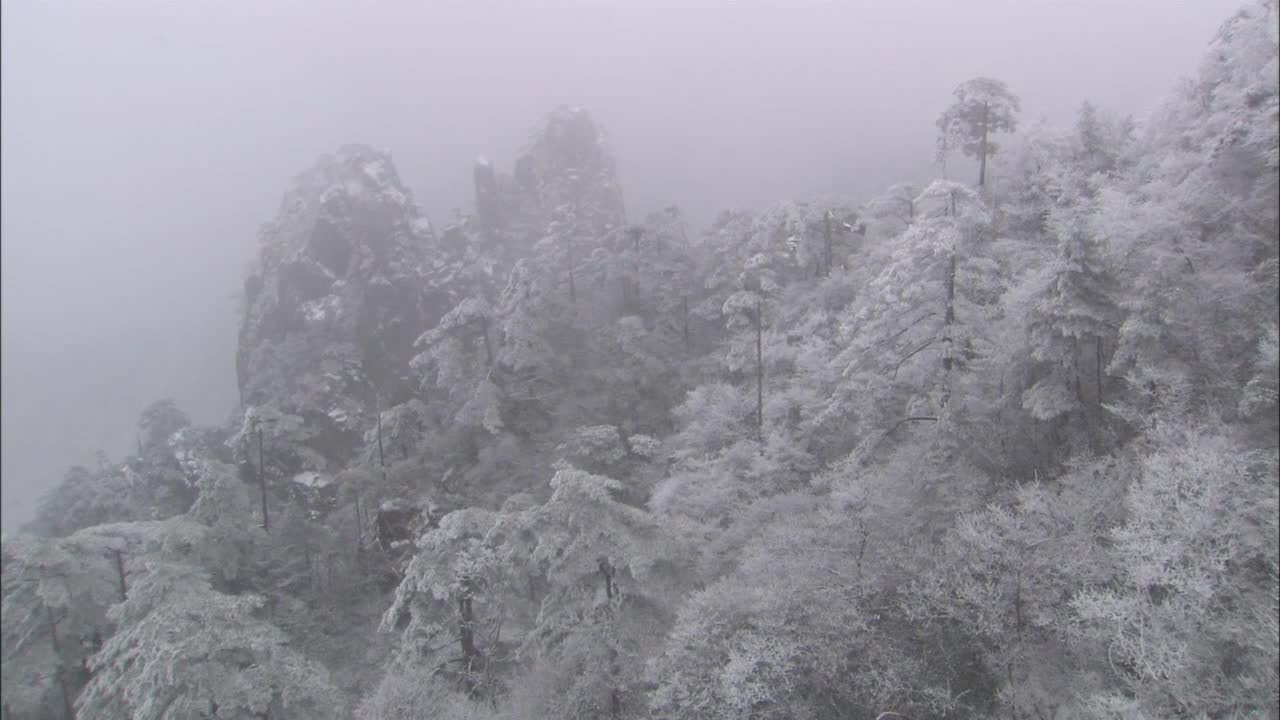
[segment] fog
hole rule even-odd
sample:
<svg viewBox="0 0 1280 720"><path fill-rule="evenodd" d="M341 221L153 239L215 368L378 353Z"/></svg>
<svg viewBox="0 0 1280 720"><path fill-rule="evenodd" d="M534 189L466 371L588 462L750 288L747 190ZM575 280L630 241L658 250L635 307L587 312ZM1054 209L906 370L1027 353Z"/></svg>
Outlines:
<svg viewBox="0 0 1280 720"><path fill-rule="evenodd" d="M1082 99L1117 112L1141 114L1191 70L1217 24L1237 6L1236 0L1083 0L1076 2L1021 0L838 2L388 2L7 0L3 5L3 259L3 523L26 518L36 496L73 463L90 463L97 448L116 458L130 448L136 415L150 400L170 395L199 422L222 422L235 403L236 296L261 223L271 218L290 178L326 152L353 140L390 148L402 176L437 225L470 204L471 158L484 153L507 169L541 115L560 103L583 104L608 129L632 217L675 202L700 226L718 210L833 193L862 199L889 183L931 173L935 119L956 84L977 74L999 77L1023 98L1023 121L1068 122Z"/></svg>

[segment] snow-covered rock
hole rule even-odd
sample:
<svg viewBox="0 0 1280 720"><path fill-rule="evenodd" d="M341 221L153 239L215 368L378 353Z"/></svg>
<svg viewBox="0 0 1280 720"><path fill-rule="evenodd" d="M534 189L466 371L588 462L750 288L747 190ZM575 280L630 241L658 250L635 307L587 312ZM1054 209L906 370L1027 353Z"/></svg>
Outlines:
<svg viewBox="0 0 1280 720"><path fill-rule="evenodd" d="M359 442L365 420L372 417L374 397L393 398L407 394L404 370L413 354L412 342L449 308L445 302L428 296L434 285L428 274L432 256L439 253L431 226L400 179L389 153L366 146L346 145L299 176L283 199L278 216L261 229L259 259L246 284L236 369L244 406L272 405L312 426L312 449L331 460L345 462Z"/></svg>

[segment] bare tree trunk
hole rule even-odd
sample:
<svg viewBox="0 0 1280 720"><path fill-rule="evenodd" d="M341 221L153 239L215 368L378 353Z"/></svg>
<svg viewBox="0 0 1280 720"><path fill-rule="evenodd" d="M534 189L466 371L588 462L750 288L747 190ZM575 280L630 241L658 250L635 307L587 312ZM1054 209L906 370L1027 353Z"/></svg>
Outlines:
<svg viewBox="0 0 1280 720"><path fill-rule="evenodd" d="M354 507L355 513L355 551L357 562L363 548L363 526L361 512L361 505L358 493L355 497L355 503Z"/></svg>
<svg viewBox="0 0 1280 720"><path fill-rule="evenodd" d="M1007 681L1011 696L1009 703L1009 714L1010 720L1018 720L1016 692L1016 685L1013 673L1013 661L1011 657L1006 663L1006 671Z"/></svg>
<svg viewBox="0 0 1280 720"><path fill-rule="evenodd" d="M1096 392L1096 404L1098 408L1101 408L1103 400L1103 384L1102 380L1103 368L1103 338L1099 335L1095 337L1095 370Z"/></svg>
<svg viewBox="0 0 1280 720"><path fill-rule="evenodd" d="M316 575L314 562L309 543L304 537L303 545L304 553L304 559L307 569L307 577L308 589L315 594L318 585Z"/></svg>
<svg viewBox="0 0 1280 720"><path fill-rule="evenodd" d="M125 573L124 569L122 553L118 550L113 552L118 579L120 599L123 603L127 598L127 590Z"/></svg>
<svg viewBox="0 0 1280 720"><path fill-rule="evenodd" d="M1078 343L1078 338L1072 337L1072 351L1073 357L1072 361L1073 373L1073 388L1078 401L1083 406L1085 402L1083 394L1080 372L1080 357Z"/></svg>
<svg viewBox="0 0 1280 720"><path fill-rule="evenodd" d="M53 651L58 663L56 673L63 702L65 715L68 720L75 720L76 715L74 709L66 682L66 674L56 630L57 623L51 607L46 606L46 611L49 627L50 638Z"/></svg>
<svg viewBox="0 0 1280 720"><path fill-rule="evenodd" d="M953 329L955 321L954 305L955 293L956 255L952 253L949 258L946 282L946 299L944 319L945 330L944 339L945 345L944 349L943 366L944 371L948 372L952 369L954 348Z"/></svg>
<svg viewBox="0 0 1280 720"><path fill-rule="evenodd" d="M263 527L264 531L269 532L269 522L267 492L265 474L262 430L258 427L257 431L258 449L258 467L261 495L261 507L263 518Z"/></svg>
<svg viewBox="0 0 1280 720"><path fill-rule="evenodd" d="M825 275L830 277L833 259L833 245L831 225L831 213L829 210L824 216L824 229L825 251L824 255Z"/></svg>
<svg viewBox="0 0 1280 720"><path fill-rule="evenodd" d="M486 366L490 368L493 364L493 354L491 342L489 337L488 322L487 316L482 315L480 319L482 332L486 354Z"/></svg>
<svg viewBox="0 0 1280 720"><path fill-rule="evenodd" d="M470 670L472 661L478 654L474 639L474 618L470 590L464 590L464 595L459 598L458 603L460 626L460 644L466 667Z"/></svg>
<svg viewBox="0 0 1280 720"><path fill-rule="evenodd" d="M688 300L687 295L682 297L683 332L683 337L685 352L688 354L690 347L689 320L688 315Z"/></svg>
<svg viewBox="0 0 1280 720"><path fill-rule="evenodd" d="M1022 571L1021 564L1015 571L1015 596L1014 600L1015 610L1015 629L1020 642L1024 624L1023 612L1022 583Z"/></svg>
<svg viewBox="0 0 1280 720"><path fill-rule="evenodd" d="M384 489L387 485L387 470L385 461L384 450L382 435L381 408L380 397L375 396L376 430L380 476Z"/></svg>
<svg viewBox="0 0 1280 720"><path fill-rule="evenodd" d="M954 364L955 291L956 257L953 251L949 258L946 288L946 301L944 321L944 351L942 364L944 372L944 387L942 401L943 407L949 403L951 391L951 375Z"/></svg>
<svg viewBox="0 0 1280 720"><path fill-rule="evenodd" d="M610 709L611 717L619 717L621 710L621 704L617 680L620 670L618 663L617 651L609 647L609 672L611 676L610 699ZM598 562L600 572L605 582L606 595L609 602L608 611L611 623L613 619L613 611L612 600L614 596L613 578L615 573L615 569L607 558L601 557Z"/></svg>
<svg viewBox="0 0 1280 720"><path fill-rule="evenodd" d="M568 250L567 255L568 269L569 291L571 303L576 303L576 289L574 271L574 246L572 236L567 239Z"/></svg>
<svg viewBox="0 0 1280 720"><path fill-rule="evenodd" d="M377 445L378 447L379 463L383 471L384 477L386 467L384 455L384 449L382 431L381 413L380 402L375 406L376 422Z"/></svg>
<svg viewBox="0 0 1280 720"><path fill-rule="evenodd" d="M640 240L642 235L642 231L636 231L633 236L634 260L633 277L632 300L636 314L641 312L640 303Z"/></svg>
<svg viewBox="0 0 1280 720"><path fill-rule="evenodd" d="M610 602L613 598L613 584L612 582L615 570L613 566L609 563L607 559L601 559L599 562L599 570L605 582L606 596Z"/></svg>
<svg viewBox="0 0 1280 720"><path fill-rule="evenodd" d="M984 186L986 173L988 125L989 115L989 105L984 102L983 109L983 117L982 132L980 152L980 172L978 184L980 188Z"/></svg>
<svg viewBox="0 0 1280 720"><path fill-rule="evenodd" d="M759 439L763 442L763 373L762 350L762 301L757 297L755 318L756 326L757 373L757 413L756 422Z"/></svg>

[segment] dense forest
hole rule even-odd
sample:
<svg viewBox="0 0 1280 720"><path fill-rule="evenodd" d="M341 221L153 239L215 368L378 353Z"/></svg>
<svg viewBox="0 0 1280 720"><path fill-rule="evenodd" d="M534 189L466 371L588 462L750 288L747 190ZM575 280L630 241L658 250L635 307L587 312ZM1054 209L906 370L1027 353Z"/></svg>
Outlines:
<svg viewBox="0 0 1280 720"><path fill-rule="evenodd" d="M675 206L639 221L627 217L606 135L581 107L552 111L509 173L476 160L473 212L440 225L427 221L384 150L347 145L300 175L260 234L260 252L242 288L236 413L222 427L196 427L172 401L159 400L138 419L136 454L69 470L28 528L3 538L3 718L159 719L164 718L616 718L806 720L846 718L1280 718L1280 419L1280 185L1277 0L1259 0L1222 24L1198 70L1141 124L1084 102L1072 127L1026 124L1015 89L979 76L938 100L939 180L895 185L862 206L807 201L721 215L705 233L691 232Z"/></svg>

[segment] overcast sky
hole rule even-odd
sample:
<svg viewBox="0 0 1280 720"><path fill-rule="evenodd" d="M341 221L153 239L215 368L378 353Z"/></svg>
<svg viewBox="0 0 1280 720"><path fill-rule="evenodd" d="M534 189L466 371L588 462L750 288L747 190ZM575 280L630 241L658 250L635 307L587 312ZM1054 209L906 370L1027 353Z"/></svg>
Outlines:
<svg viewBox="0 0 1280 720"><path fill-rule="evenodd" d="M221 422L233 407L236 296L261 223L272 217L288 180L322 153L352 141L387 147L418 200L437 223L470 203L471 159L485 153L507 169L541 115L559 103L584 104L609 131L632 216L676 202L701 224L717 210L831 193L862 197L898 179L923 179L930 171L934 121L957 83L979 74L1002 78L1023 100L1024 117L1066 123L1083 98L1118 112L1142 114L1195 66L1211 34L1239 5L1238 0L879 0L528 2L344 0L4 0L1 7L2 141L3 517L8 524L28 513L31 499L73 462L85 462L98 447L117 457L129 448L138 411L155 397L172 395L200 422Z"/></svg>

